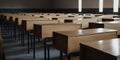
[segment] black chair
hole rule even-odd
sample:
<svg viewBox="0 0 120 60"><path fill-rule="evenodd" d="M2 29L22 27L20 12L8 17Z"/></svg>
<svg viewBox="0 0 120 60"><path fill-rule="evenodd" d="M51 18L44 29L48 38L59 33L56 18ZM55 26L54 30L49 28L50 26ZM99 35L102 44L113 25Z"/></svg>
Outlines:
<svg viewBox="0 0 120 60"><path fill-rule="evenodd" d="M114 21L114 19L102 19L102 22L105 22Z"/></svg>
<svg viewBox="0 0 120 60"><path fill-rule="evenodd" d="M52 43L53 38L51 37L45 37L47 38L43 39L44 47L44 60L51 60L50 59L50 46L53 46L53 41ZM48 59L47 58L48 55ZM47 54L47 52L48 52L48 53ZM47 56L46 57L46 55L47 55Z"/></svg>

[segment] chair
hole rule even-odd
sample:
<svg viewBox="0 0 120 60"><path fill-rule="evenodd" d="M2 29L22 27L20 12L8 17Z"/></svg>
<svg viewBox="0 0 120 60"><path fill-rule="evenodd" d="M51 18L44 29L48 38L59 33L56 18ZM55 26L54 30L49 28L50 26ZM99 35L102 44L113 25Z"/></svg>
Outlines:
<svg viewBox="0 0 120 60"><path fill-rule="evenodd" d="M114 19L102 19L102 22L105 22L114 21Z"/></svg>
<svg viewBox="0 0 120 60"><path fill-rule="evenodd" d="M44 40L43 38L44 42L43 40L44 46L44 60L46 60L47 58L46 57L46 53L47 55L47 56L48 56L48 60L50 60L50 52L49 52L50 50L50 46L53 46L53 41L52 43L53 38L51 37L46 37ZM47 53L47 51L48 53L48 54Z"/></svg>

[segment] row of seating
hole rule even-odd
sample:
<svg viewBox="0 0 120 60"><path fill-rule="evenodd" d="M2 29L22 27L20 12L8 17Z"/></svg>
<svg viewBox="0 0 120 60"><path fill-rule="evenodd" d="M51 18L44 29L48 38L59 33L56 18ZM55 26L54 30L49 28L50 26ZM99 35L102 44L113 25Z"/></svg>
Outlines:
<svg viewBox="0 0 120 60"><path fill-rule="evenodd" d="M20 40L22 45L24 46L25 44L25 39L26 35L28 37L27 41L28 45L28 53L30 53L30 46L33 50L33 58L35 58L35 48L36 40L37 38L39 43L40 42L44 44L44 50L45 48L44 54L45 60L46 60L46 54L48 55L48 60L50 59L49 52L49 48L51 45L55 46L59 51L60 49L61 59L62 60L62 53L65 52L61 49L65 49L69 47L64 47L65 45L63 47L59 48L57 47L63 46L60 44L64 43L67 38L66 39L66 35L64 38L61 37L63 36L58 37L61 32L56 32L58 31L62 31L64 32L63 35L67 33L69 38L69 35L73 35L74 33L77 33L77 35L75 34L75 36L80 36L82 36L78 34L81 33L92 32L94 29L92 31L90 28L102 28L100 27L96 27L96 25L92 25L88 23L91 22L97 22L102 20L103 21L111 21L116 20L112 17L115 16L119 16L117 15L109 15L93 14L85 14L81 15L77 14L64 14L58 13L54 14L42 13L37 14L35 13L23 13L17 14L3 13L3 14L1 13L0 19L2 27L3 28L7 30L6 34L7 33L10 33L11 37L11 39L13 39L17 40L16 37L19 37L19 41ZM112 37L107 37L109 36L103 35L102 36L106 36L106 37L107 38L113 38L117 36L116 31L117 30L109 30L109 29L106 31L106 29L102 29L103 30L102 34L104 32L111 32L110 34L106 34ZM95 34L96 32L96 31L99 32L98 30L102 30L100 29L95 29L95 31L95 32L91 34ZM72 43L74 42L69 43L70 39L69 41L68 39L68 42L65 43L68 43L72 46ZM78 31L80 30L78 29L83 29L83 31L87 31L86 32L82 32L82 30ZM69 60L70 60L70 55L67 53L69 57ZM48 54L46 52L46 48L47 48ZM86 33L89 35L92 33ZM78 42L77 45L78 46L80 42ZM76 40L76 39L71 38L71 39ZM55 34L58 33L58 36ZM33 37L34 39L30 38ZM80 40L79 37L78 40ZM76 31L78 32L73 32ZM55 32L57 33L52 33ZM97 40L99 39L94 39ZM117 20L119 20L118 18ZM70 34L68 33L72 33ZM64 39L65 37L65 41ZM67 46L69 46L68 44ZM71 49L71 47L69 48ZM59 45L56 45L57 44ZM73 46L74 48L74 45Z"/></svg>

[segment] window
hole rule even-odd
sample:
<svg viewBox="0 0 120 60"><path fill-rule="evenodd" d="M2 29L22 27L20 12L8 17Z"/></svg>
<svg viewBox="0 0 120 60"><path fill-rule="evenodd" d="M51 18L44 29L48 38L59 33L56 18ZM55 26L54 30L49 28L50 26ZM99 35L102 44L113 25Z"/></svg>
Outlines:
<svg viewBox="0 0 120 60"><path fill-rule="evenodd" d="M103 0L99 0L99 12L103 12Z"/></svg>
<svg viewBox="0 0 120 60"><path fill-rule="evenodd" d="M82 0L79 0L79 4L78 2L79 6L78 5L79 12L82 12Z"/></svg>
<svg viewBox="0 0 120 60"><path fill-rule="evenodd" d="M118 12L119 8L119 0L113 0L113 12Z"/></svg>

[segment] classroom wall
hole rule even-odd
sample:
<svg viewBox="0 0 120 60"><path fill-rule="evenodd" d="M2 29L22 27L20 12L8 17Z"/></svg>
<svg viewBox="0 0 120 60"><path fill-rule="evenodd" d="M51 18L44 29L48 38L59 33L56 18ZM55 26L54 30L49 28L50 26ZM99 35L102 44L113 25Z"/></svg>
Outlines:
<svg viewBox="0 0 120 60"><path fill-rule="evenodd" d="M50 6L50 0L0 0L0 8L49 8Z"/></svg>
<svg viewBox="0 0 120 60"><path fill-rule="evenodd" d="M78 0L52 0L53 3L52 3L52 6L53 8L78 8ZM83 3L82 4L83 6L82 6L83 8L99 8L99 0L82 0ZM104 8L113 8L113 0L104 0ZM120 7L120 4L119 4L119 7ZM120 3L120 2L119 2Z"/></svg>
<svg viewBox="0 0 120 60"><path fill-rule="evenodd" d="M63 9L74 8L78 8L78 0L0 0L0 8L59 8ZM83 0L83 5L82 3L83 6L81 7L86 8L99 8L99 0ZM104 8L112 8L113 6L113 0L104 0ZM120 3L119 6L120 8Z"/></svg>
<svg viewBox="0 0 120 60"><path fill-rule="evenodd" d="M38 12L78 12L78 0L0 0L0 12L12 12L10 11L15 12L23 12L21 11L28 12L35 12L33 11ZM82 1L83 12L99 12L98 7L99 9L99 0L82 0L83 2ZM113 9L113 0L104 0L104 12L109 12L107 13L112 12L113 12L112 9L113 11L112 7ZM120 8L120 3L119 6ZM28 10L25 10L26 9Z"/></svg>
<svg viewBox="0 0 120 60"><path fill-rule="evenodd" d="M78 0L52 0L51 6L53 7L51 8L58 8L65 9L74 8L78 8Z"/></svg>
<svg viewBox="0 0 120 60"><path fill-rule="evenodd" d="M98 8L99 6L99 0L82 0L82 7L85 8Z"/></svg>
<svg viewBox="0 0 120 60"><path fill-rule="evenodd" d="M104 8L113 8L113 0L104 0Z"/></svg>

